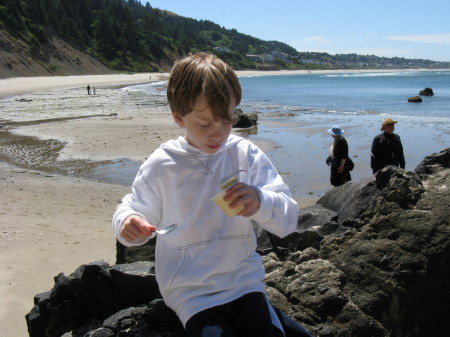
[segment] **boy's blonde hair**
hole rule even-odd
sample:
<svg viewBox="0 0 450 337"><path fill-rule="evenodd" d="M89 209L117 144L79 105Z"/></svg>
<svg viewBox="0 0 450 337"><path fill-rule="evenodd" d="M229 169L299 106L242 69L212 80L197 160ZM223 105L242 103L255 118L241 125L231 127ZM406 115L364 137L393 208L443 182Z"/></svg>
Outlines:
<svg viewBox="0 0 450 337"><path fill-rule="evenodd" d="M221 120L232 121L234 117L229 115L229 108L232 101L237 106L241 102L242 90L239 81L233 69L227 64L219 58L209 53L198 53L183 58L175 62L169 78L167 90L167 95L171 110L182 116L184 116L192 111L196 101L199 96L203 95L216 120Z"/></svg>

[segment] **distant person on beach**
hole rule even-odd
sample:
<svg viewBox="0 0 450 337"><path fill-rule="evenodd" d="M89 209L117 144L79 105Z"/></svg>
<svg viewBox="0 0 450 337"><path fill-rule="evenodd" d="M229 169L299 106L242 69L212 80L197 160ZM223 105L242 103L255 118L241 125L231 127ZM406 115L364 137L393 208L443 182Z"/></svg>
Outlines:
<svg viewBox="0 0 450 337"><path fill-rule="evenodd" d="M96 88L94 85L93 90L93 95L96 95Z"/></svg>
<svg viewBox="0 0 450 337"><path fill-rule="evenodd" d="M265 154L250 141L231 134L236 107L241 101L241 86L233 69L217 57L207 53L198 53L177 61L172 69L167 86L167 96L175 123L185 130L185 135L163 143L142 165L132 185L132 193L125 196L113 215L113 227L117 240L127 246L139 246L156 236L156 230L163 229L173 224L180 224L173 232L158 235L156 240L155 275L165 303L176 312L189 336L232 336L239 337L258 336L267 337L284 336L282 330L290 331L292 336L311 336L308 332L269 303L266 291L264 266L256 250L257 244L253 222L281 238L297 230L298 206L278 172ZM232 211L240 210L236 215L227 216L211 199L222 190L221 200ZM233 174L238 174L237 180L227 179Z"/></svg>
<svg viewBox="0 0 450 337"><path fill-rule="evenodd" d="M338 126L334 126L326 131L331 134L334 140L330 152L331 152L326 161L326 162L330 167L330 184L336 187L340 186L349 181L351 181L351 176L350 172L353 168L353 163L348 155L348 142L343 136L344 131Z"/></svg>
<svg viewBox="0 0 450 337"><path fill-rule="evenodd" d="M405 161L402 143L399 135L394 134L395 124L399 122L392 120L391 118L383 119L381 129L382 133L374 137L371 149L371 167L374 174L386 166L391 165L405 169Z"/></svg>
<svg viewBox="0 0 450 337"><path fill-rule="evenodd" d="M90 88L91 90L89 83L87 86L87 91L88 95L92 94L90 92Z"/></svg>

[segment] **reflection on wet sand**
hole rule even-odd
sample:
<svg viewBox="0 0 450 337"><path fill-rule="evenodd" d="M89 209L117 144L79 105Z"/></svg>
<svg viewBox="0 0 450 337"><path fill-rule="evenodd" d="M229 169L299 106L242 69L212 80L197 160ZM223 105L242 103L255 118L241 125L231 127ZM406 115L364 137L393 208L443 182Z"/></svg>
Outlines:
<svg viewBox="0 0 450 337"><path fill-rule="evenodd" d="M21 168L40 171L46 173L55 174L83 176L94 169L98 166L107 164L110 161L94 161L77 159L63 160L59 160L59 155L66 143L56 139L42 139L34 136L18 135L11 132L14 128L27 125L28 126L59 121L64 121L72 119L79 119L87 117L81 116L79 117L56 118L45 120L11 122L2 122L0 132L0 160Z"/></svg>
<svg viewBox="0 0 450 337"><path fill-rule="evenodd" d="M9 122L4 122L0 124L0 160L21 168L43 172L43 173L67 175L81 177L102 182L118 184L127 186L131 185L136 174L139 168L142 163L124 158L98 161L83 159L60 159L60 154L67 143L56 139L43 139L33 136L20 135L11 132L14 128L22 126L30 126L47 123L62 122L70 120L97 117L103 117L111 115L96 115L94 116L85 116L58 118L31 121ZM241 128L232 130L244 137L258 134L258 130L256 125L249 128Z"/></svg>

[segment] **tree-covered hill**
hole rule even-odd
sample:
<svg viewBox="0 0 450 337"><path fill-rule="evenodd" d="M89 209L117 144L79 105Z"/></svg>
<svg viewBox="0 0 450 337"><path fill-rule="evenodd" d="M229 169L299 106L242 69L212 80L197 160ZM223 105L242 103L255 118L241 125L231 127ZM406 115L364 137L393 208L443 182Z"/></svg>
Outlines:
<svg viewBox="0 0 450 337"><path fill-rule="evenodd" d="M30 71L36 63L50 74L74 74L76 68L68 66L71 62L77 64L79 73L88 72L85 64L91 64L93 73L112 71L141 72L152 71L168 71L175 59L190 52L203 51L211 51L224 59L236 69L285 69L344 68L427 67L450 67L449 63L420 60L408 60L401 58L388 59L374 56L346 55L331 55L324 53L299 52L287 44L276 41L266 41L238 32L234 29L227 29L207 20L196 20L151 7L147 2L144 6L139 0L0 0L0 39L1 53L0 67L13 73L15 67L22 67L29 61ZM94 72L95 62L100 63Z"/></svg>

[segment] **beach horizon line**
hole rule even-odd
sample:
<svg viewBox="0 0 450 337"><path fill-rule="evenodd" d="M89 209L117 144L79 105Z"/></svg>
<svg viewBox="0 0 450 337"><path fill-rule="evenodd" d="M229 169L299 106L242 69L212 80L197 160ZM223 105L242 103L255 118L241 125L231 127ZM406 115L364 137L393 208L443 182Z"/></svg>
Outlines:
<svg viewBox="0 0 450 337"><path fill-rule="evenodd" d="M16 77L0 79L0 98L30 94L31 93L56 89L69 88L82 88L88 86L95 87L122 85L129 85L163 81L168 79L170 73L164 72L147 72L145 73L121 74L87 75L49 76L23 77ZM238 77L286 75L329 74L352 73L398 72L425 71L443 71L449 69L338 69L334 70L273 70L269 71L261 70L239 70L235 71Z"/></svg>

